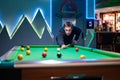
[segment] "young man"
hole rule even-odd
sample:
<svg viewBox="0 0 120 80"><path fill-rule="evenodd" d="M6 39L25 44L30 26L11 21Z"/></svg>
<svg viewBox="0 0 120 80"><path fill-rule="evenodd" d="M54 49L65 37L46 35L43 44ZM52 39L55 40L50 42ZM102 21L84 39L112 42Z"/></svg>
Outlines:
<svg viewBox="0 0 120 80"><path fill-rule="evenodd" d="M79 40L80 32L81 34L81 29L77 27L73 26L71 22L66 22L62 28L61 27L56 38L57 44L61 46L61 48L67 48L69 46L74 46L75 43L76 45L78 38Z"/></svg>

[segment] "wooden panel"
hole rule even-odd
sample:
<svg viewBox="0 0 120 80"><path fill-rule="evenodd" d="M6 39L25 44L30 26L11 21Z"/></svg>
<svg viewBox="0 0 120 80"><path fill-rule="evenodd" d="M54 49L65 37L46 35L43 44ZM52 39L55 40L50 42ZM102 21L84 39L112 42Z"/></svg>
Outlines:
<svg viewBox="0 0 120 80"><path fill-rule="evenodd" d="M100 75L104 76L104 80L120 80L120 65L116 66L118 65L114 65L110 66L89 66L73 67L58 67L42 68L26 68L22 69L22 80L50 80L51 75L52 76L56 76L65 77L71 74L84 74L92 76L102 76Z"/></svg>

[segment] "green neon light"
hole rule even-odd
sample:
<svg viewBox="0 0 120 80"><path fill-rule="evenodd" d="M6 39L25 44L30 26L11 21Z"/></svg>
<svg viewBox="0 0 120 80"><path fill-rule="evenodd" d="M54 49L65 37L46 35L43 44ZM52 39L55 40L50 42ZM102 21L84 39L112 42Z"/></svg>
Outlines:
<svg viewBox="0 0 120 80"><path fill-rule="evenodd" d="M7 26L3 26L6 28L9 39L10 37L10 30Z"/></svg>
<svg viewBox="0 0 120 80"><path fill-rule="evenodd" d="M47 21L44 16L43 12L39 7L35 12L34 16L32 20L33 21L36 16L39 10L40 12L41 13L44 20L47 26L47 29L52 39L53 37L54 39L54 36L51 31L51 29L47 22ZM41 39L45 29L45 25L44 28L40 30L41 31L36 30L35 25L34 25L31 23L32 26L35 31L39 37Z"/></svg>
<svg viewBox="0 0 120 80"><path fill-rule="evenodd" d="M0 34L2 31L2 29L0 29Z"/></svg>
<svg viewBox="0 0 120 80"><path fill-rule="evenodd" d="M15 34L24 20L25 18L25 16L22 16L22 17L16 26L16 27L13 32L11 36L10 37L11 40Z"/></svg>
<svg viewBox="0 0 120 80"><path fill-rule="evenodd" d="M33 24L31 24L32 27L35 32L40 39L41 39L45 29L45 27L44 27L39 31L38 32Z"/></svg>
<svg viewBox="0 0 120 80"><path fill-rule="evenodd" d="M85 36L86 36L84 39L85 42L88 35L88 31L90 32L91 36L91 37L87 45L89 48L94 38L94 32L89 30L88 29Z"/></svg>
<svg viewBox="0 0 120 80"><path fill-rule="evenodd" d="M2 26L0 29L0 34L2 31Z"/></svg>
<svg viewBox="0 0 120 80"><path fill-rule="evenodd" d="M25 16L23 16L20 20L15 29L10 37L11 40L21 25L25 18ZM31 24L31 26L39 38L41 39L44 31L44 27L40 32L39 34L35 27ZM30 20L26 17L29 23L30 23Z"/></svg>
<svg viewBox="0 0 120 80"><path fill-rule="evenodd" d="M30 21L27 17L23 16L20 20L13 32L11 36L10 37L10 33L9 32L9 36L11 40L21 25L25 18L27 18L28 22L32 25L31 26L39 38L41 39L45 30L45 26L39 31L37 31L34 25L30 23ZM50 31L48 27L47 28L47 29L51 37L53 38L53 36ZM9 29L7 28L8 33L9 31Z"/></svg>
<svg viewBox="0 0 120 80"><path fill-rule="evenodd" d="M49 27L47 27L47 29L52 39L54 38L53 34L51 32Z"/></svg>
<svg viewBox="0 0 120 80"><path fill-rule="evenodd" d="M87 46L89 47L91 44L94 38L94 32L90 31L91 35L90 41L89 42Z"/></svg>
<svg viewBox="0 0 120 80"><path fill-rule="evenodd" d="M47 22L47 20L45 18L42 10L38 8L36 11L32 21L33 21L39 10L40 12L41 13L44 20L47 26L47 29L52 39L53 37L54 39L54 36L51 31L51 29ZM45 27L40 31L36 30L35 26L32 24L32 25L34 29L38 35L40 39L41 39L45 29Z"/></svg>
<svg viewBox="0 0 120 80"><path fill-rule="evenodd" d="M54 37L51 31L50 27L47 22L45 18L41 9L38 9L37 11L41 10L40 11L45 22L47 26L45 27L45 25L40 31L36 30L37 28L31 23L33 22L29 22L32 20L28 19L29 17L25 17L23 14L22 18L19 19L21 20L19 20L17 25L16 25L14 30L12 34L11 35L10 28L8 27L6 27L6 29L10 39L12 39L19 28L23 22L25 18L27 18L28 21L31 25L33 29L39 38L41 39L45 30L45 28L47 28L48 31L51 37L51 38L55 38ZM36 13L37 13L37 12L36 11ZM35 15L36 17L36 14Z"/></svg>
<svg viewBox="0 0 120 80"><path fill-rule="evenodd" d="M87 34L88 36L88 29L84 38L85 41L86 39Z"/></svg>
<svg viewBox="0 0 120 80"><path fill-rule="evenodd" d="M32 27L40 39L41 39L45 30L45 25L40 31L36 30L35 26L32 24L31 23ZM52 39L53 38L54 38L50 31L48 27L47 28L47 29Z"/></svg>
<svg viewBox="0 0 120 80"><path fill-rule="evenodd" d="M5 27L6 29L9 37L11 40L10 33L10 28L6 26Z"/></svg>

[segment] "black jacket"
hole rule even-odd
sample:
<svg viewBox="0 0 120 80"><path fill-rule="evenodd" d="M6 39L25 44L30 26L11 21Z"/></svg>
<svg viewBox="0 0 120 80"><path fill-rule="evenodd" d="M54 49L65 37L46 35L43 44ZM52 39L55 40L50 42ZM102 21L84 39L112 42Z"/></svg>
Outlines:
<svg viewBox="0 0 120 80"><path fill-rule="evenodd" d="M73 40L76 40L76 42L79 38L81 31L81 29L75 26L71 27L73 28L72 31L71 35L68 36L65 34L64 27L61 27L56 38L57 44L62 45L63 44L67 45L68 44L72 44Z"/></svg>

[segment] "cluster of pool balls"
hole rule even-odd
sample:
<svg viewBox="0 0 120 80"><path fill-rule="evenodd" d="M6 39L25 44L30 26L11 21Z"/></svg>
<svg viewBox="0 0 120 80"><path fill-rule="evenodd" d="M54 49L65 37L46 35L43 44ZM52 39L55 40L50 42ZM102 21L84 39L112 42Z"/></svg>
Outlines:
<svg viewBox="0 0 120 80"><path fill-rule="evenodd" d="M60 51L62 49L58 48L57 49L57 57L60 58L61 58L62 55ZM47 55L48 48L44 48L45 53L44 51L42 54L42 56L45 58ZM86 56L84 55L80 55L81 60L82 59L86 58ZM80 51L79 50L79 48L75 48L76 52Z"/></svg>
<svg viewBox="0 0 120 80"><path fill-rule="evenodd" d="M48 48L44 48L44 53L43 51L42 55L44 59L47 55ZM62 54L60 52L60 48L57 48L58 53L57 51L57 57L60 58L61 58Z"/></svg>
<svg viewBox="0 0 120 80"><path fill-rule="evenodd" d="M44 59L47 55L48 48L44 48L44 52L42 52L42 56ZM30 55L31 54L30 47L31 46L26 46L26 55ZM60 52L60 48L57 48L58 54L57 52L57 57L60 58L61 58L62 54ZM24 56L22 54L18 54L18 58L17 56L18 60L22 60ZM25 50L25 46L21 46L20 50L23 51Z"/></svg>
<svg viewBox="0 0 120 80"><path fill-rule="evenodd" d="M29 55L31 54L30 47L31 46L26 46L26 54ZM23 59L23 55L22 54L18 54L18 60L22 60ZM21 48L21 51L24 51L25 50L25 46L21 46L20 50Z"/></svg>
<svg viewBox="0 0 120 80"><path fill-rule="evenodd" d="M48 48L46 48L48 47L44 48L44 52L42 52L42 56L44 59L47 55ZM26 55L30 55L31 54L30 47L31 46L26 46ZM60 58L62 57L62 55L60 51L62 49L58 48L57 49L57 57ZM22 60L23 59L23 55L22 54L18 54L18 60ZM21 48L21 51L23 51L25 50L25 46L21 46L20 50ZM81 60L82 59L86 58L86 56L84 55L80 55ZM76 52L80 51L79 50L79 48L75 48Z"/></svg>

